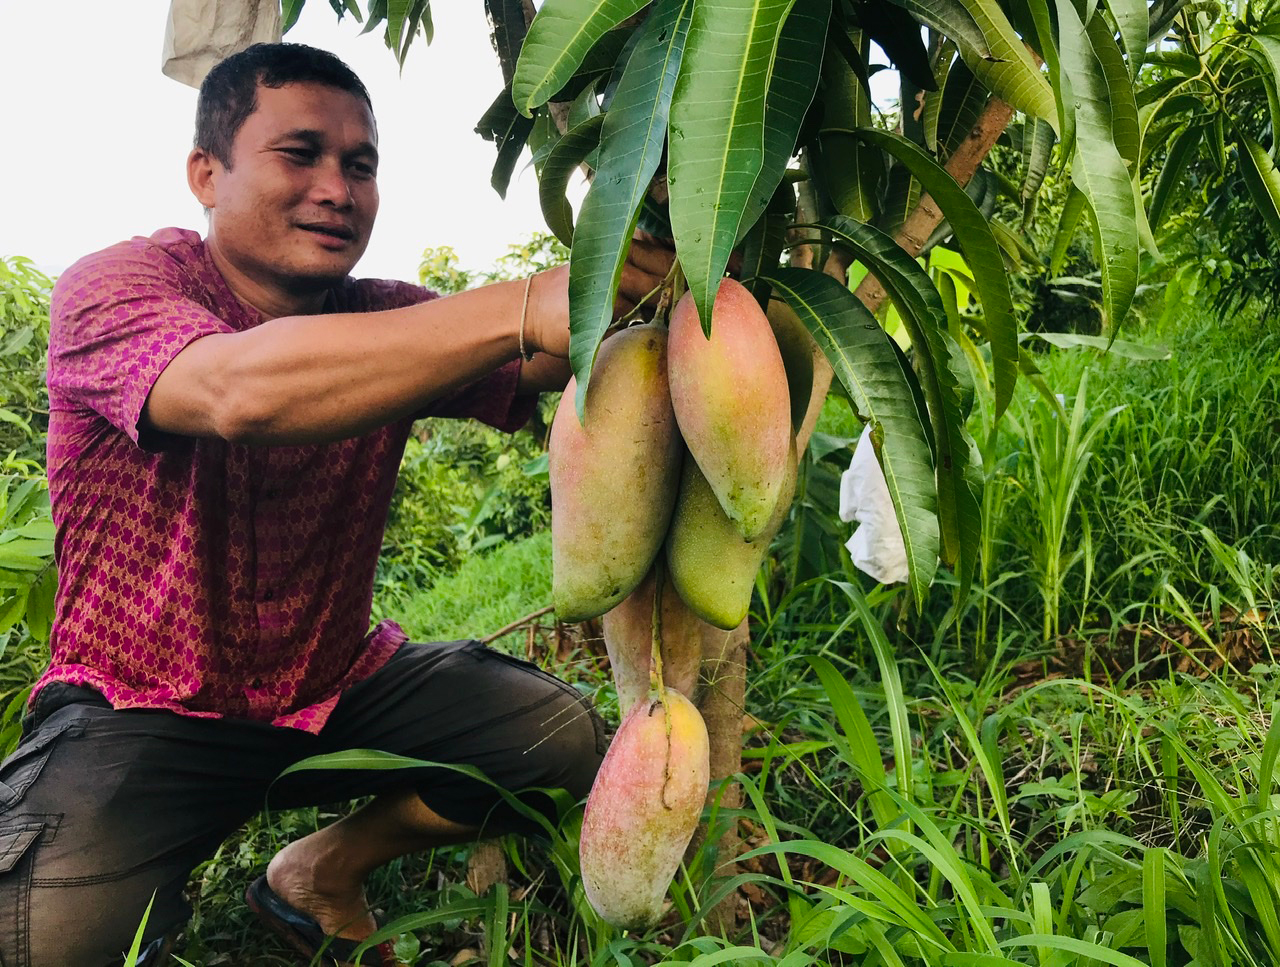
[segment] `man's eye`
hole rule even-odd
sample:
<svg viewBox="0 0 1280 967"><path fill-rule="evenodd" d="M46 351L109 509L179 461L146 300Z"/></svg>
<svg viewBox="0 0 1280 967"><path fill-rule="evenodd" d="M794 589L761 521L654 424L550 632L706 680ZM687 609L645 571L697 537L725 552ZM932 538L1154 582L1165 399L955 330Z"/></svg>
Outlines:
<svg viewBox="0 0 1280 967"><path fill-rule="evenodd" d="M359 174L365 177L372 178L376 176L376 168L371 164L364 162L352 162L350 167Z"/></svg>
<svg viewBox="0 0 1280 967"><path fill-rule="evenodd" d="M292 159L299 162L312 162L318 156L318 152L311 149L303 148L284 148L282 152Z"/></svg>

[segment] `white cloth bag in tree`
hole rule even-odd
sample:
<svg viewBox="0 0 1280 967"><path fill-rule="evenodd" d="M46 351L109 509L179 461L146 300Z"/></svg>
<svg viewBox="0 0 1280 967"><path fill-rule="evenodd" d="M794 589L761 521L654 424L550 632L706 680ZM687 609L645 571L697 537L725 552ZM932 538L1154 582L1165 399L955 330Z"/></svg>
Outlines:
<svg viewBox="0 0 1280 967"><path fill-rule="evenodd" d="M885 478L870 438L870 427L866 427L855 448L849 469L842 474L839 499L839 517L844 522L856 521L859 525L846 543L854 565L881 583L905 582L909 576L905 546Z"/></svg>
<svg viewBox="0 0 1280 967"><path fill-rule="evenodd" d="M282 38L280 0L171 0L166 23L161 70L167 76L189 86L198 88L209 70L222 59L257 42L277 42Z"/></svg>

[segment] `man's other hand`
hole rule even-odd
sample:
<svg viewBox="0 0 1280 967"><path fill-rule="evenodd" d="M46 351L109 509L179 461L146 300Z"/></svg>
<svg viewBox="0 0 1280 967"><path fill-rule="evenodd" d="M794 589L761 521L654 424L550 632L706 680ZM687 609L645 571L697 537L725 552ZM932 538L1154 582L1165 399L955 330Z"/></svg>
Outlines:
<svg viewBox="0 0 1280 967"><path fill-rule="evenodd" d="M527 349L567 358L569 353L568 265L541 272L533 277L525 320L524 340ZM634 237L622 272L614 308L614 319L621 318L639 308L641 315L650 315L657 300L657 290L669 274L675 257L674 243L638 231Z"/></svg>

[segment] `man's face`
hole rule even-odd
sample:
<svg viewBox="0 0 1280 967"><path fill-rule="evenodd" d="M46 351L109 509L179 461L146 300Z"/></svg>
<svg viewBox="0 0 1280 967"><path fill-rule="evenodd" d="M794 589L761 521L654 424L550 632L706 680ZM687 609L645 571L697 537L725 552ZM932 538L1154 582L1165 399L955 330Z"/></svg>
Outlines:
<svg viewBox="0 0 1280 967"><path fill-rule="evenodd" d="M277 88L257 87L257 107L237 132L232 148L230 169L212 161L210 233L223 256L258 283L301 294L330 286L347 276L366 249L378 207L376 131L370 107L355 94L319 83L293 83Z"/></svg>

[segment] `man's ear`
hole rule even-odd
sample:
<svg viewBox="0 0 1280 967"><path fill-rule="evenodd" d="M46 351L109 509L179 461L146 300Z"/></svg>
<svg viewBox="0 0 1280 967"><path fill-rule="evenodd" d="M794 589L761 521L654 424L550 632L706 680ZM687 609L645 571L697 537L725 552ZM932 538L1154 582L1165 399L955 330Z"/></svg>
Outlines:
<svg viewBox="0 0 1280 967"><path fill-rule="evenodd" d="M190 191L207 211L215 207L216 193L213 175L223 167L215 158L204 149L197 147L190 152L187 161L187 174Z"/></svg>

